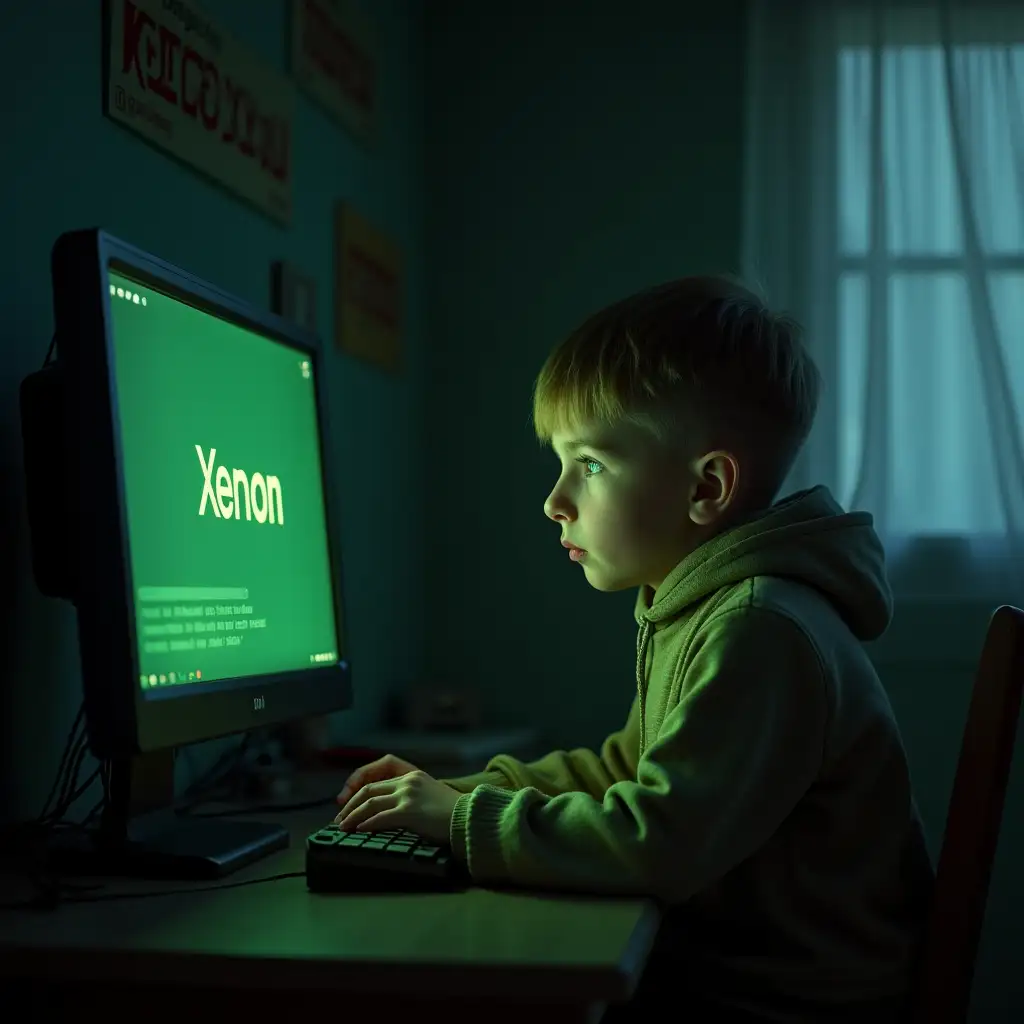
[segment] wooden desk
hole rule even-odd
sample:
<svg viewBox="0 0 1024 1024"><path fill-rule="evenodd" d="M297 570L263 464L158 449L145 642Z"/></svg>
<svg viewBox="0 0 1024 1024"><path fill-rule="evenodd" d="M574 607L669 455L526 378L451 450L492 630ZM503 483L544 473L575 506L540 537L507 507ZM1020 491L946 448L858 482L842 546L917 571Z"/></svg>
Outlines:
<svg viewBox="0 0 1024 1024"><path fill-rule="evenodd" d="M332 813L325 809L264 816L287 824L292 831L292 847L216 883L159 883L111 881L106 893L167 892L161 896L63 905L54 911L0 911L0 987L6 1000L24 998L33 1018L66 1011L104 1013L107 1020L190 1023L240 1015L242 1020L291 1020L295 1012L324 1012L326 1021L401 1022L405 1013L429 1011L430 1019L503 1022L597 1022L607 1003L627 1000L635 988L658 927L658 911L652 902L477 889L458 894L325 896L309 893L301 876L240 886L235 883L304 870L304 837ZM12 879L1 885L0 903L13 899Z"/></svg>

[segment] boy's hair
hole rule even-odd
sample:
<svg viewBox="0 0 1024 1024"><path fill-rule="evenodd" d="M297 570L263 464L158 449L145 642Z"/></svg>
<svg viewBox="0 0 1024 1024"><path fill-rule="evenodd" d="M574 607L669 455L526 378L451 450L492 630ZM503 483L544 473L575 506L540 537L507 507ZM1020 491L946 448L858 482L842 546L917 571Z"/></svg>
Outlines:
<svg viewBox="0 0 1024 1024"><path fill-rule="evenodd" d="M802 341L802 327L790 316L771 312L758 296L729 276L686 277L634 294L592 315L551 352L536 380L533 397L533 422L538 441L549 444L553 433L589 424L612 426L626 421L642 429L669 453L683 450L695 442L729 446L740 457L751 484L750 502L767 505L775 498L813 424L821 386L820 374Z"/></svg>

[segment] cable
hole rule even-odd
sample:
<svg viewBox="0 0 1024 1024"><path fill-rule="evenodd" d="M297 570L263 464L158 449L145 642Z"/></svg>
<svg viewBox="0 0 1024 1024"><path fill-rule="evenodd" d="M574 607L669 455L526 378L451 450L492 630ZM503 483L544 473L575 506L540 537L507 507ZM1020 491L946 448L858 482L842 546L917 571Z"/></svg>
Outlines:
<svg viewBox="0 0 1024 1024"><path fill-rule="evenodd" d="M191 889L171 889L140 893L97 893L104 885L75 882L61 876L50 864L49 850L52 837L59 833L87 831L109 804L112 763L103 759L82 783L78 781L89 750L84 724L84 701L76 715L68 734L55 778L41 810L35 819L17 823L0 832L0 854L10 854L20 866L34 893L25 901L0 905L0 909L56 909L61 903L142 898L184 892L198 892L213 888L228 888L293 877L304 877L305 872L293 872L257 879ZM194 807L207 801L220 783L231 782L252 743L252 732L243 735L238 747L223 754L213 766L188 787L183 801L174 805L175 814L185 815ZM287 805L248 806L240 810L194 815L201 818L268 810L283 811L321 806L331 802L330 798ZM80 822L68 821L67 815L76 802L87 793L99 779L103 793Z"/></svg>
<svg viewBox="0 0 1024 1024"><path fill-rule="evenodd" d="M95 770L83 787L76 788L84 760L88 753L87 739L83 737L79 740L72 757L72 767L65 773L57 805L50 813L49 817L45 818L45 823L49 825L57 825L63 821L67 813L77 800L92 784L99 777L99 769Z"/></svg>
<svg viewBox="0 0 1024 1024"><path fill-rule="evenodd" d="M74 751L80 742L78 735L84 725L84 701L79 709L66 741L58 772L38 819L38 821L44 820L50 812L50 806L61 784L67 770Z"/></svg>
<svg viewBox="0 0 1024 1024"><path fill-rule="evenodd" d="M58 770L48 796L39 815L33 820L13 824L4 838L8 840L15 840L24 835L45 833L64 818L74 801L87 790L89 784L77 790L77 795L72 790L77 780L85 747L85 737L79 735L83 726L84 704L77 714L68 736Z"/></svg>
<svg viewBox="0 0 1024 1024"><path fill-rule="evenodd" d="M52 836L58 833L84 829L102 809L106 799L109 777L109 765L102 763L83 784L78 782L82 766L88 752L87 739L84 733L84 703L76 716L69 733L54 782L38 816L30 821L16 823L3 833L2 853L8 854L23 871L35 894L27 905L38 907L53 907L70 894L86 892L99 888L61 880L50 868L48 851ZM103 784L104 795L90 811L84 822L72 822L65 820L71 808L91 787L99 777Z"/></svg>
<svg viewBox="0 0 1024 1024"><path fill-rule="evenodd" d="M140 892L105 893L78 896L46 893L24 901L0 904L0 910L24 910L55 909L61 903L77 903L108 902L121 900L151 898L223 890L284 880L292 878L301 878L307 876L305 871L285 872L253 879L204 886L184 888L173 888ZM81 892L90 887L79 886Z"/></svg>
<svg viewBox="0 0 1024 1024"><path fill-rule="evenodd" d="M194 807L208 800L219 784L230 783L243 760L252 740L253 733L247 731L236 749L225 753L201 776L188 786L181 801L175 803L175 814L185 815Z"/></svg>

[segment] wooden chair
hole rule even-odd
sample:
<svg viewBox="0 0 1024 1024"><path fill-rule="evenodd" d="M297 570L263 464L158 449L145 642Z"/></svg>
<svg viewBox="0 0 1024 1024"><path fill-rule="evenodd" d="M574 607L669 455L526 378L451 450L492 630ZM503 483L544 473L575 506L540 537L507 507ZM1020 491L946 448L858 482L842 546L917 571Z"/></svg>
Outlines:
<svg viewBox="0 0 1024 1024"><path fill-rule="evenodd" d="M992 614L977 669L952 792L938 866L932 911L923 949L913 1017L914 1024L963 1024L967 1021L974 970L987 899L991 870L997 847L1024 686L1024 610L1004 604Z"/></svg>

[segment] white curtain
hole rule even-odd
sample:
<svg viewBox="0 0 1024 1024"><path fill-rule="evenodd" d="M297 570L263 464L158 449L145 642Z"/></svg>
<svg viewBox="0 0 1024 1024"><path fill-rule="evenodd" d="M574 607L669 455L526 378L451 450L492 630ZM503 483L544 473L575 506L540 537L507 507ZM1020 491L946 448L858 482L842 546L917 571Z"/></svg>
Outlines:
<svg viewBox="0 0 1024 1024"><path fill-rule="evenodd" d="M744 274L763 288L768 300L800 318L826 382L817 424L788 489L826 483L844 507L870 510L885 544L896 597L1024 602L1024 2L950 0L753 0L749 59Z"/></svg>

